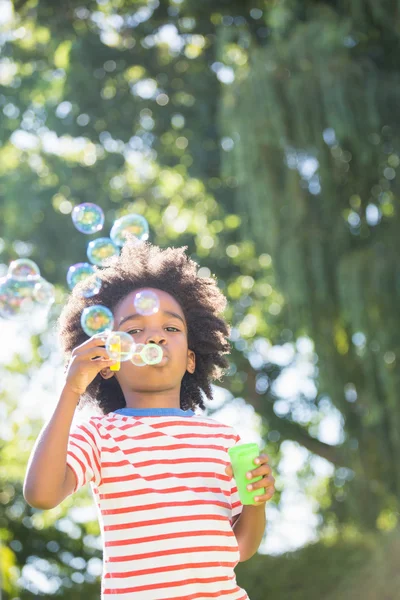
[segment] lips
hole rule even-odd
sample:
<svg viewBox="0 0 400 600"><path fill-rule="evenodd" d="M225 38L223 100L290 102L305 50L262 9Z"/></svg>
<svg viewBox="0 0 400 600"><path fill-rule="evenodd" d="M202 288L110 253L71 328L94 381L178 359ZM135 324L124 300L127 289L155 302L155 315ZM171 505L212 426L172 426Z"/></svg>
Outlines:
<svg viewBox="0 0 400 600"><path fill-rule="evenodd" d="M164 354L160 362L157 363L152 365L148 365L151 366L156 367L161 365L161 366L165 364L169 360L169 356Z"/></svg>
<svg viewBox="0 0 400 600"><path fill-rule="evenodd" d="M148 366L152 366L156 367L158 366L162 366L167 362L168 362L170 356L169 353L164 347L160 346L159 347L161 348L162 352L162 356L160 362L155 363L151 364L153 363L148 364Z"/></svg>

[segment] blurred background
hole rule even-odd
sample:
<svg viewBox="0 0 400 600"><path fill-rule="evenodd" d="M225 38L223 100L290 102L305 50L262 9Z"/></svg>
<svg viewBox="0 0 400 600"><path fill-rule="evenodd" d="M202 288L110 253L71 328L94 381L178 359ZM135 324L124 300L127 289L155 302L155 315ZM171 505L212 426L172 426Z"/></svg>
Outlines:
<svg viewBox="0 0 400 600"><path fill-rule="evenodd" d="M400 456L400 411L398 406L400 329L397 314L400 292L399 166L400 162L399 0L200 0L67 0L59 4L49 0L0 0L0 276L5 277L10 260L32 258L57 292L48 319L0 320L0 600L25 600L43 597L94 600L99 597L102 552L96 513L89 487L64 501L61 506L46 512L30 508L22 497L22 483L30 450L45 420L50 416L62 385L63 365L54 326L68 291L65 278L69 265L85 260L87 239L72 226L71 211L81 202L93 202L104 208L106 235L116 218L132 212L143 215L150 224L150 241L163 247L186 245L202 276L214 275L229 301L226 316L232 325L230 373L215 387L215 401L207 403L207 414L235 427L245 441L257 441L270 456L278 491L267 507L268 526L257 556L237 566L237 578L252 600L342 600L398 599Z"/></svg>

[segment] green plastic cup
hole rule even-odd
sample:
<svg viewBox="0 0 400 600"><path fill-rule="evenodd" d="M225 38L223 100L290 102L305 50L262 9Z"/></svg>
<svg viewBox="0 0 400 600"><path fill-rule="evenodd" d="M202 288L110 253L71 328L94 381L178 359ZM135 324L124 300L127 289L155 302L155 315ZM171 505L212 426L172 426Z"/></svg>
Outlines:
<svg viewBox="0 0 400 600"><path fill-rule="evenodd" d="M263 479L261 475L252 479L247 479L246 474L250 471L257 467L253 460L260 455L258 444L254 443L247 443L245 444L239 444L228 449L228 453L231 461L234 476L237 486L240 500L243 505L248 505L257 503L254 499L255 496L263 495L265 492L264 488L259 488L251 491L247 490L247 485Z"/></svg>

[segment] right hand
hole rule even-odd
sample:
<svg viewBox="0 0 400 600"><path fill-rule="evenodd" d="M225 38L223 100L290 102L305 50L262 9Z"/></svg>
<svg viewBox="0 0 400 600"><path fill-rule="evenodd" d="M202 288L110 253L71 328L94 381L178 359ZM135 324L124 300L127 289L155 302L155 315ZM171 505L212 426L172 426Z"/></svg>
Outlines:
<svg viewBox="0 0 400 600"><path fill-rule="evenodd" d="M110 359L105 347L106 335L102 337L98 334L73 349L67 371L65 385L72 391L80 396L85 392L88 386L102 369L110 366L115 363L115 359Z"/></svg>

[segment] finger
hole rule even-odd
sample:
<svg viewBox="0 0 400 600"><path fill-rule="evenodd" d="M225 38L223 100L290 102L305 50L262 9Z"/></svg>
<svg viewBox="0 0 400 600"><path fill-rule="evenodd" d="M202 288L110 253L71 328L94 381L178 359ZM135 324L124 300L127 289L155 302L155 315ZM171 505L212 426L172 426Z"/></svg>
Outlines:
<svg viewBox="0 0 400 600"><path fill-rule="evenodd" d="M233 470L231 465L228 465L225 470L225 472L228 476L232 478L233 476Z"/></svg>
<svg viewBox="0 0 400 600"><path fill-rule="evenodd" d="M263 464L269 462L269 456L263 453L254 459L254 463L257 464Z"/></svg>
<svg viewBox="0 0 400 600"><path fill-rule="evenodd" d="M266 464L263 464L263 465L251 471L248 471L246 475L247 479L252 479L256 477L268 475L272 474L272 470L270 466Z"/></svg>
<svg viewBox="0 0 400 600"><path fill-rule="evenodd" d="M92 337L73 349L71 355L76 356L80 354L89 348L98 347L104 347L108 336L106 332L99 334L95 334L97 335Z"/></svg>
<svg viewBox="0 0 400 600"><path fill-rule="evenodd" d="M91 347L82 352L78 355L76 355L76 360L81 362L83 361L101 359L109 360L110 358L107 351L105 347ZM115 357L114 360L115 363Z"/></svg>
<svg viewBox="0 0 400 600"><path fill-rule="evenodd" d="M256 482L247 485L247 489L250 490L265 488L270 488L268 487L274 486L275 480L272 476L268 476L270 477L265 477Z"/></svg>
<svg viewBox="0 0 400 600"><path fill-rule="evenodd" d="M84 342L79 346L76 347L72 352L76 354L83 352L89 348L100 348L105 346L107 341L108 335L100 335L94 336Z"/></svg>
<svg viewBox="0 0 400 600"><path fill-rule="evenodd" d="M260 504L269 500L272 498L275 492L275 488L269 488L266 492L265 494L258 496L255 497L254 500L256 503Z"/></svg>

